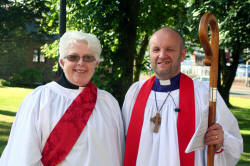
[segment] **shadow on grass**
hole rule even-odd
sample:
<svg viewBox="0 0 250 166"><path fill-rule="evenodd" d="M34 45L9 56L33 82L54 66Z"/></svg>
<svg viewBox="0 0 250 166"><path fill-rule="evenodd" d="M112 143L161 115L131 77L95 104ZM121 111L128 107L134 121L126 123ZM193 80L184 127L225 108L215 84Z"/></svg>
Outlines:
<svg viewBox="0 0 250 166"><path fill-rule="evenodd" d="M236 107L232 109L231 110L233 114L234 114L238 121L240 129L243 130L250 130L250 124L249 126L250 116L250 108L246 108Z"/></svg>
<svg viewBox="0 0 250 166"><path fill-rule="evenodd" d="M244 152L250 153L250 144L249 139L250 141L250 135L242 134L243 140L244 144L243 142L244 146Z"/></svg>
<svg viewBox="0 0 250 166"><path fill-rule="evenodd" d="M2 153L4 149L7 144L7 141L0 140L0 158L2 154Z"/></svg>
<svg viewBox="0 0 250 166"><path fill-rule="evenodd" d="M9 136L12 123L4 122L0 121L0 157L7 143L7 139L5 139L9 137L7 136Z"/></svg>
<svg viewBox="0 0 250 166"><path fill-rule="evenodd" d="M0 114L8 116L16 116L16 114L17 113L13 112L6 110L0 110Z"/></svg>
<svg viewBox="0 0 250 166"><path fill-rule="evenodd" d="M250 108L244 108L236 106L234 106L230 108L230 109L237 119L238 120L239 128L242 130L250 131L250 124L249 126L250 118ZM241 156L241 158L237 165L238 166L249 166L250 164L250 134L242 134L243 140L243 149L244 153ZM247 133L249 133L248 131Z"/></svg>
<svg viewBox="0 0 250 166"><path fill-rule="evenodd" d="M243 150L244 152L241 156L241 158L237 165L238 166L249 166L250 162L250 144L249 139L250 141L250 135L244 134L242 134L243 140L243 144L244 148Z"/></svg>

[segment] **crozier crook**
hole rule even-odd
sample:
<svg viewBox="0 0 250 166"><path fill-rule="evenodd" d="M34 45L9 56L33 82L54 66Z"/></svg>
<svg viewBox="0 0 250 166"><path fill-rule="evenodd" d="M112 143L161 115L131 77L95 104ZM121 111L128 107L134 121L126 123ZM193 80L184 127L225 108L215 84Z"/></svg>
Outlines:
<svg viewBox="0 0 250 166"><path fill-rule="evenodd" d="M218 23L216 18L213 14L209 13L205 13L202 17L200 21L199 30L199 37L200 41L205 53L205 58L203 62L206 66L210 66L210 71L209 88L210 86L209 92L210 90L209 108L208 127L209 127L215 123L216 117L216 94L217 90L218 72L218 59L219 39L219 32ZM214 166L215 145L209 145L208 147L207 162L207 166ZM210 26L210 31L211 41L209 44L208 35L208 25Z"/></svg>

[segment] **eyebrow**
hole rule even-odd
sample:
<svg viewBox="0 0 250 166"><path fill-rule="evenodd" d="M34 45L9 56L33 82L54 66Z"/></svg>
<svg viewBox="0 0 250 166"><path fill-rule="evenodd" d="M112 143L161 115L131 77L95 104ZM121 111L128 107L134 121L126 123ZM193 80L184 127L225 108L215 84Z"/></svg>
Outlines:
<svg viewBox="0 0 250 166"><path fill-rule="evenodd" d="M67 55L74 55L81 56L79 53L73 52ZM95 57L94 54L85 54L82 56L91 56Z"/></svg>

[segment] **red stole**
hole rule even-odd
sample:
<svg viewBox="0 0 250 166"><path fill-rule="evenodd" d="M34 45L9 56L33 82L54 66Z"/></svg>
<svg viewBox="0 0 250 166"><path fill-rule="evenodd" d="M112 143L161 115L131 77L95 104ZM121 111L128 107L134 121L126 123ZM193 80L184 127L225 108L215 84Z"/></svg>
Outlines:
<svg viewBox="0 0 250 166"><path fill-rule="evenodd" d="M96 103L97 97L97 88L93 85L91 80L84 89L74 100L56 125L50 134L44 147L42 153L42 158L41 160L44 166L54 166L58 164L63 161L73 147L88 121L90 116L92 113Z"/></svg>
<svg viewBox="0 0 250 166"><path fill-rule="evenodd" d="M192 79L185 75L181 73L180 79L179 100L179 105L180 111L178 114L177 123L177 127L179 147L180 165L183 166L194 166L194 158L195 154L193 152L186 154L185 150L195 131L195 111L194 94L194 90L193 83ZM140 90L134 105L129 125L127 133L126 142L124 164L124 166L136 166L136 163L139 146L142 126L143 125L144 113L147 101L155 80L155 77L152 77L144 83Z"/></svg>

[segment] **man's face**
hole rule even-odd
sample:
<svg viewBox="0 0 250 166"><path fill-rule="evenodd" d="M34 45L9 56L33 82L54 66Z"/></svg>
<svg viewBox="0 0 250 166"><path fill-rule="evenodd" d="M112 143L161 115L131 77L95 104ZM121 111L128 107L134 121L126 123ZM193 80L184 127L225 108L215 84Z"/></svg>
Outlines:
<svg viewBox="0 0 250 166"><path fill-rule="evenodd" d="M151 37L149 45L150 45L150 59L151 65L154 71L155 71L156 77L160 79L160 80L164 80L172 78L180 72L180 67L181 63L185 58L186 51L185 49L181 49L181 39L179 35L175 31L171 30L165 31L167 30L160 30L157 32Z"/></svg>
<svg viewBox="0 0 250 166"><path fill-rule="evenodd" d="M95 61L88 62L83 59L93 59L94 55L92 51L88 48L88 44L84 42L77 42L77 43L69 47L68 54L67 53L68 58L62 59L60 61L61 64L66 77L68 81L75 85L80 86L86 86L86 85L90 80L94 74L95 68L98 64L98 62L94 60ZM78 57L78 61L77 62L76 57ZM81 57L85 56L85 58Z"/></svg>

